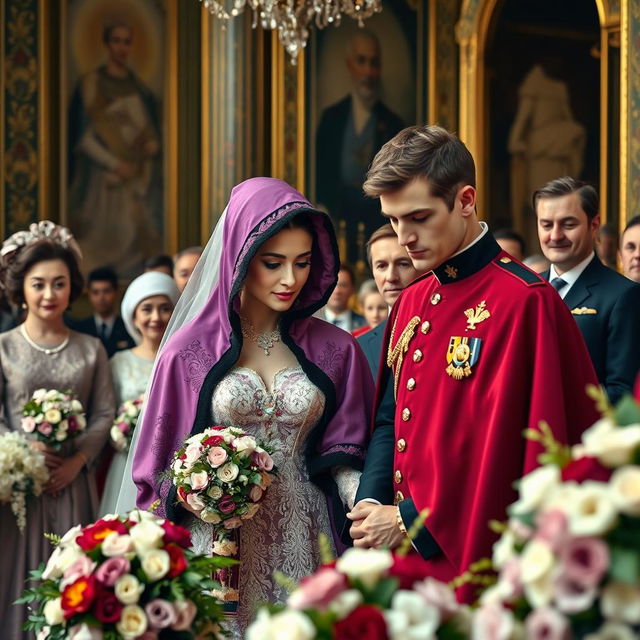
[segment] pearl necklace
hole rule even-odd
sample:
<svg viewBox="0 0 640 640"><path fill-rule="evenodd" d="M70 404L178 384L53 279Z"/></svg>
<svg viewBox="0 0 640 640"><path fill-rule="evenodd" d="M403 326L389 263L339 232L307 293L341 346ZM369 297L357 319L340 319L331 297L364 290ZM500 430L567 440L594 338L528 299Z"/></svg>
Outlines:
<svg viewBox="0 0 640 640"><path fill-rule="evenodd" d="M251 323L245 318L241 318L242 322L241 326L242 336L251 340L256 343L259 348L262 349L266 356L270 356L270 351L274 346L275 343L280 342L281 338L280 331L276 330L272 332L268 332L257 334Z"/></svg>
<svg viewBox="0 0 640 640"><path fill-rule="evenodd" d="M23 323L20 327L20 331L22 335L26 341L30 346L38 351L43 353L47 355L54 355L60 352L69 344L70 334L68 333L64 340L58 345L54 347L48 348L43 347L34 342L30 337L29 337Z"/></svg>

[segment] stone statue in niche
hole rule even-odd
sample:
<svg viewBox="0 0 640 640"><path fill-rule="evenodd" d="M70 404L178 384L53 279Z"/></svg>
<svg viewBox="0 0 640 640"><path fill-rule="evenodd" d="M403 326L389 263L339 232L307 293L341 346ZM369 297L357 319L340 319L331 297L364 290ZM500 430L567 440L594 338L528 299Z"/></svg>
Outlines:
<svg viewBox="0 0 640 640"><path fill-rule="evenodd" d="M517 113L509 134L508 149L511 156L511 203L515 226L523 230L524 214L528 207L533 191L552 179L567 175L579 177L583 166L586 137L585 128L575 120L571 111L568 89L565 83L548 76L541 64L536 64L527 74L518 90L519 101Z"/></svg>

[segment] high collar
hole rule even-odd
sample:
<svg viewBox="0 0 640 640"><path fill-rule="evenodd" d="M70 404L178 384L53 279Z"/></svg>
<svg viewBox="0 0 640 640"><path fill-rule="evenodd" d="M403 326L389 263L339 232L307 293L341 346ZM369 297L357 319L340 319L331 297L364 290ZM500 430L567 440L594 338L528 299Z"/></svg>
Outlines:
<svg viewBox="0 0 640 640"><path fill-rule="evenodd" d="M491 232L487 231L478 240L456 255L451 257L433 270L434 275L438 278L439 282L444 285L454 283L473 275L492 261L501 251L500 247L494 238Z"/></svg>

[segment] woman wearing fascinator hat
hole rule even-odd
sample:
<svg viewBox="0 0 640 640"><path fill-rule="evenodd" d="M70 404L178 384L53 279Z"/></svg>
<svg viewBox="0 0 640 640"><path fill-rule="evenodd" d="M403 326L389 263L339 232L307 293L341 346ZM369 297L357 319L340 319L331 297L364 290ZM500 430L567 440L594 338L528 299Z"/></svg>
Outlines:
<svg viewBox="0 0 640 640"><path fill-rule="evenodd" d="M4 552L0 577L0 616L3 638L33 638L33 633L21 630L29 614L25 605L12 605L20 595L29 572L50 556L50 544L44 537L45 532L62 535L75 524L91 522L95 517L98 504L93 475L94 463L106 440L113 416L115 402L110 371L105 351L98 339L71 331L64 324L63 315L68 306L81 293L83 282L78 265L79 251L69 231L46 220L32 225L29 231L18 232L5 241L0 252L0 280L3 295L13 304L22 308L27 316L21 325L0 335L0 397L2 404L0 419L0 433L21 429L21 412L35 390L40 388L75 391L86 412L87 428L80 436L62 443L61 449L55 452L33 438L33 447L43 450L50 475L45 491L40 497L27 500L26 530L21 534L8 504L0 505L0 547Z"/></svg>
<svg viewBox="0 0 640 640"><path fill-rule="evenodd" d="M272 444L278 473L257 514L239 528L238 606L232 628L242 634L259 602L283 600L287 593L272 577L276 569L297 581L319 566L318 534L325 531L339 552L346 540L345 511L353 502L367 441L373 383L364 355L351 335L312 315L325 304L336 282L339 263L334 230L327 215L315 209L303 196L281 180L255 177L235 187L224 213L176 307L157 360L147 400L128 461L137 488L136 503L144 508L159 500L159 513L189 525L197 551L211 552L214 528L194 516L176 497L175 488L162 474L169 466L173 452L184 439L213 425L234 425ZM120 512L134 500L125 486L117 504Z"/></svg>

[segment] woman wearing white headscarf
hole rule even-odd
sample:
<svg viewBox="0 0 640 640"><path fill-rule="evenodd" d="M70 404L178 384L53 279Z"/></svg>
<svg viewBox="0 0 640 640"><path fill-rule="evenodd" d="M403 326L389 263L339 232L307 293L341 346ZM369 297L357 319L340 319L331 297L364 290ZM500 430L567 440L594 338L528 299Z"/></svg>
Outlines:
<svg viewBox="0 0 640 640"><path fill-rule="evenodd" d="M133 280L126 292L121 305L121 314L128 332L137 343L137 347L115 353L110 362L118 406L126 401L135 399L144 393L153 369L154 360L174 307L180 294L174 281L170 276L159 272L148 272ZM121 484L127 456L127 452L117 452L114 456L107 478L99 514L113 513Z"/></svg>

